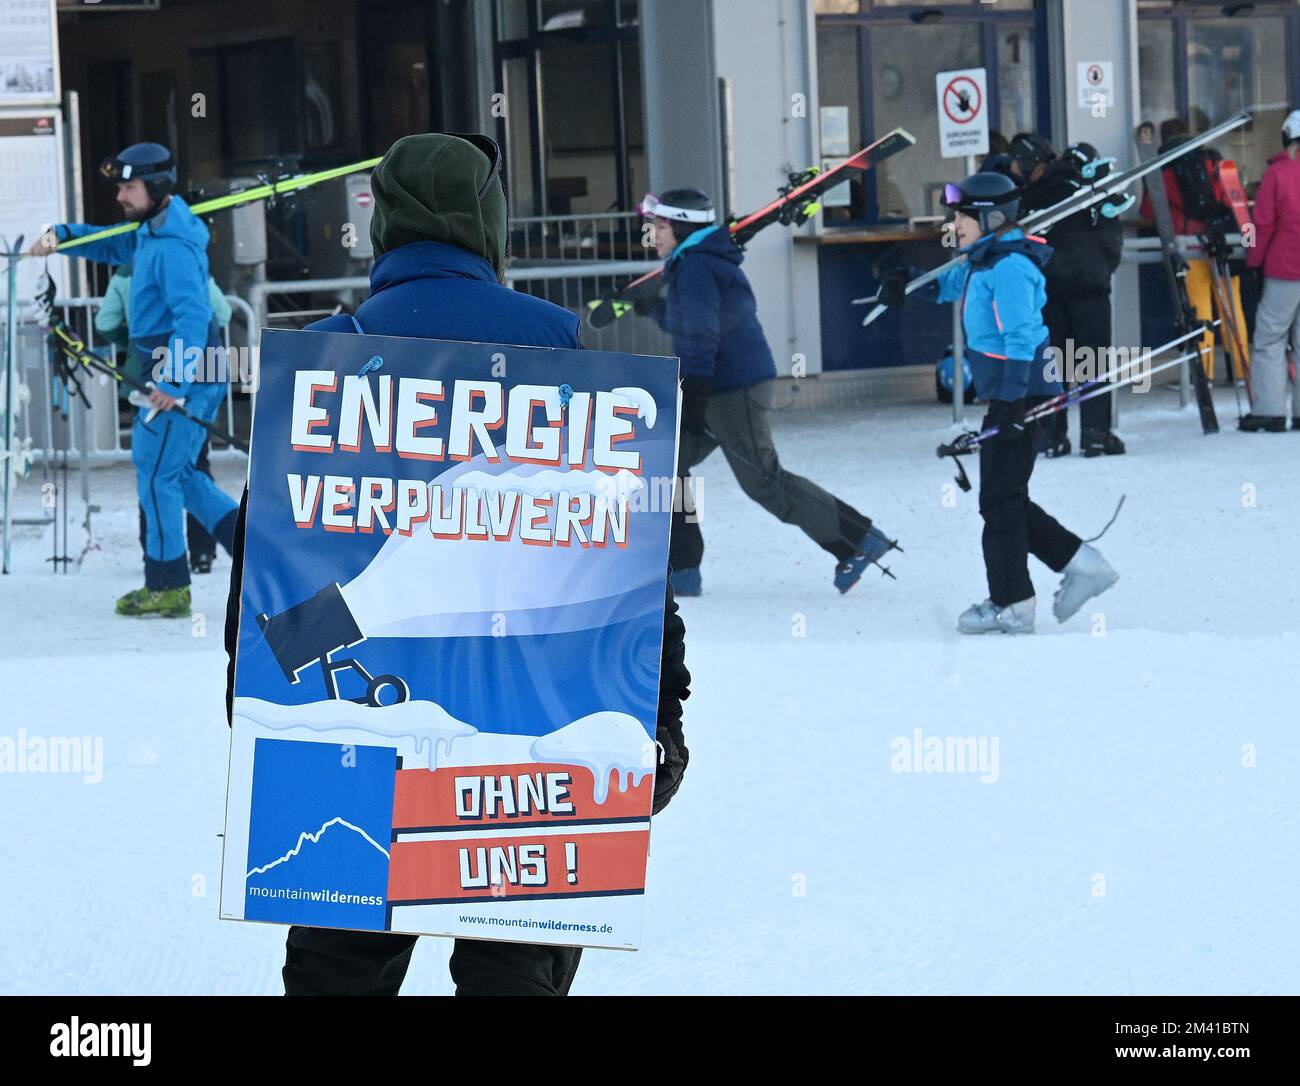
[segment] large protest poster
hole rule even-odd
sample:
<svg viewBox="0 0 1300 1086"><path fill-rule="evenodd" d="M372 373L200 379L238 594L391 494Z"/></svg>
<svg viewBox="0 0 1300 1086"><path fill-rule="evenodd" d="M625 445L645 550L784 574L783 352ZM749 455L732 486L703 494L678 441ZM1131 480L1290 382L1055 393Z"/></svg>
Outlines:
<svg viewBox="0 0 1300 1086"><path fill-rule="evenodd" d="M657 753L655 731L677 426L677 361L632 355L314 332L267 331L263 334L252 438L221 903L222 918L620 948L638 944Z"/></svg>

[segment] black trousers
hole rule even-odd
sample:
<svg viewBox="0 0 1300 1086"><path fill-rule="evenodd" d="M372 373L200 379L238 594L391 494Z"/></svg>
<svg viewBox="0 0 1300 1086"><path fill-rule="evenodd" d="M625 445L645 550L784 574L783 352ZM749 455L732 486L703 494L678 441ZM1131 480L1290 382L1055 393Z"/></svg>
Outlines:
<svg viewBox="0 0 1300 1086"><path fill-rule="evenodd" d="M1044 319L1049 329L1051 345L1064 353L1064 361L1071 359L1066 345L1071 342L1076 352L1081 348L1090 348L1094 353L1094 362L1099 364L1098 352L1112 347L1112 328L1111 295L1109 289L1070 293L1059 289L1049 293L1043 312ZM1110 432L1113 394L1105 394L1079 404L1082 428ZM1052 438L1063 439L1068 435L1068 411L1060 411L1049 417L1044 424ZM1092 376L1102 376L1098 369ZM1083 382L1070 382L1071 386Z"/></svg>
<svg viewBox="0 0 1300 1086"><path fill-rule="evenodd" d="M852 556L872 525L872 520L811 481L784 468L779 459L767 418L775 383L766 381L752 387L711 394L706 411L707 434L682 431L679 454L679 490L682 507L673 513L669 561L672 570L695 568L703 562L704 540L690 484L691 471L720 447L743 492L782 522L796 526L840 562Z"/></svg>
<svg viewBox="0 0 1300 1086"><path fill-rule="evenodd" d="M1028 568L1028 554L1032 554L1059 574L1081 546L1081 540L1030 500L1028 487L1037 453L1036 424L1029 424L1019 436L1007 439L996 437L981 443L979 506L984 523L982 542L990 600L999 608L1028 599L1034 592ZM987 429L991 424L987 415L980 429ZM1043 400L1030 399L1030 406Z"/></svg>
<svg viewBox="0 0 1300 1086"><path fill-rule="evenodd" d="M366 932L294 926L289 929L282 975L287 996L334 995L397 996L408 967L418 936L379 932ZM456 939L449 966L458 996L567 996L580 960L582 949L517 943Z"/></svg>
<svg viewBox="0 0 1300 1086"><path fill-rule="evenodd" d="M186 523L186 534L188 551L191 561L197 555L216 556L217 542L212 536L192 514L187 514ZM205 439L195 464L196 470L211 478L209 458L210 439ZM139 509L139 535L142 552L146 544L146 518L142 505Z"/></svg>

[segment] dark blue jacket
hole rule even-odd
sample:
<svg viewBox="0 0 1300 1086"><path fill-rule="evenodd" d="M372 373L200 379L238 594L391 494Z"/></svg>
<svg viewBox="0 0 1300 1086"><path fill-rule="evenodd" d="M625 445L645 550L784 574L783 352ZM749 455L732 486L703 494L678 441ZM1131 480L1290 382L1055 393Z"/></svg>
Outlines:
<svg viewBox="0 0 1300 1086"><path fill-rule="evenodd" d="M570 348L579 348L579 319L569 311L544 300L513 291L499 284L488 260L459 247L431 240L403 245L380 256L371 269L371 295L357 310L356 317L367 334L462 341ZM356 332L350 317L340 314L308 325L309 330Z"/></svg>
<svg viewBox="0 0 1300 1086"><path fill-rule="evenodd" d="M1047 297L1043 270L1053 249L1040 239L1025 236L1020 230L1012 230L1000 237L988 234L963 251L967 261L953 267L937 281L937 302L959 302L977 395L982 399L1014 401L1029 396L1053 396L1063 391L1059 381L1050 379L1045 367L1048 332L1041 313Z"/></svg>
<svg viewBox="0 0 1300 1086"><path fill-rule="evenodd" d="M673 351L681 358L683 378L692 377L712 382L714 392L748 387L776 376L776 367L757 316L756 301L748 279L740 268L744 256L725 229L720 227L698 231L686 238L670 255L663 271L668 290L663 303L652 315L673 338Z"/></svg>

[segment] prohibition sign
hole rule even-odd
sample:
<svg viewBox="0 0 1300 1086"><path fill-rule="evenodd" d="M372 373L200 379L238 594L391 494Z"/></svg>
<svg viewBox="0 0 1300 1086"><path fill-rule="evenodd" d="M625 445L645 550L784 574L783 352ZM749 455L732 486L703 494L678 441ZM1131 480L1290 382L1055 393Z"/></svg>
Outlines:
<svg viewBox="0 0 1300 1086"><path fill-rule="evenodd" d="M944 111L950 120L957 124L969 124L979 116L982 105L982 97L979 85L967 76L958 76L949 82L944 91L942 98Z"/></svg>

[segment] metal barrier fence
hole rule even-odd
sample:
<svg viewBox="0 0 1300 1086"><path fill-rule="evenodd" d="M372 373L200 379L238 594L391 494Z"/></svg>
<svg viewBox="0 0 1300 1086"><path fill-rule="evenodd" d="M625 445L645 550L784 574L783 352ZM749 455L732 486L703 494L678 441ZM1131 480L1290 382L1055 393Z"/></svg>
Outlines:
<svg viewBox="0 0 1300 1086"><path fill-rule="evenodd" d="M92 406L84 419L78 414L87 409L54 378L49 347L30 306L20 307L18 325L19 349L16 356L19 369L19 383L27 386L31 398L18 419L18 440L30 440L34 462L49 464L66 453L71 458L80 458L83 450L91 461L129 460L130 452L123 444L123 435L130 430L122 425L118 397L119 386L106 376L83 372L81 385ZM121 354L112 344L104 342L94 331L94 313L104 303L101 297L58 297L54 303L64 323L82 339L90 350L102 354L116 366ZM235 431L237 417L232 387L214 423L229 431ZM255 314L247 302L234 294L225 297L251 334ZM220 446L210 449L211 457L244 456L238 449ZM222 347L231 348L230 325L222 329Z"/></svg>

